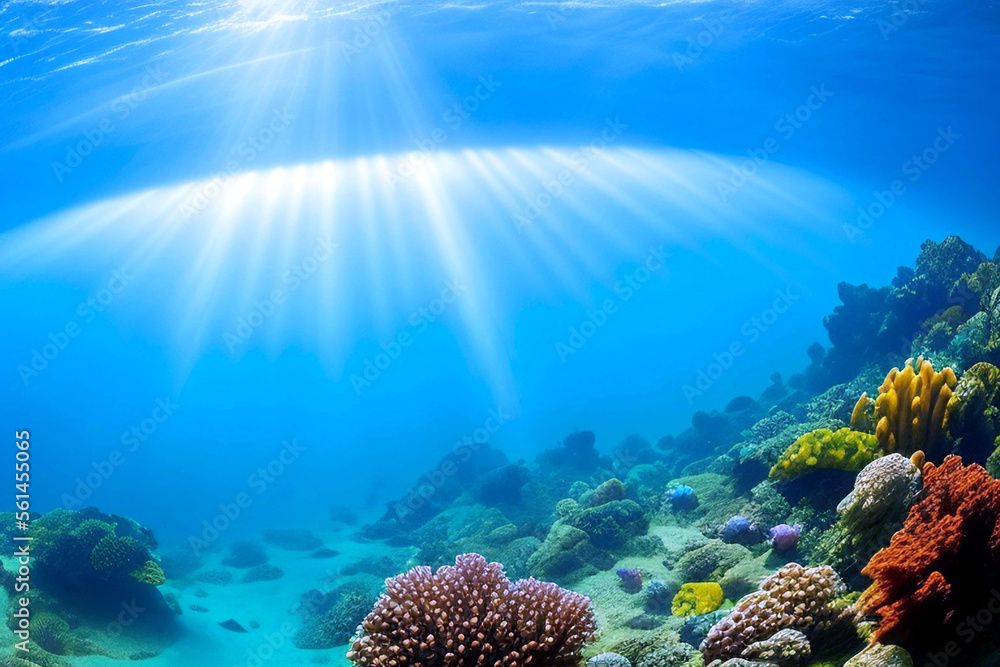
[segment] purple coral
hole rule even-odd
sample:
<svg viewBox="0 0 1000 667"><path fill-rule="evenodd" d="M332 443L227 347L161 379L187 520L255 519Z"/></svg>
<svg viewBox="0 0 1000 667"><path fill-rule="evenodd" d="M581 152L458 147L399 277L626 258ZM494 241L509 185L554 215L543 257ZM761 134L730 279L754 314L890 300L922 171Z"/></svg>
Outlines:
<svg viewBox="0 0 1000 667"><path fill-rule="evenodd" d="M770 542L775 552L780 553L785 553L793 551L797 548L802 527L798 524L792 525L784 524L780 524L770 529Z"/></svg>
<svg viewBox="0 0 1000 667"><path fill-rule="evenodd" d="M762 539L760 532L755 524L748 519L740 515L736 515L729 519L723 528L721 537L724 542L732 544L751 545L759 543Z"/></svg>
<svg viewBox="0 0 1000 667"><path fill-rule="evenodd" d="M636 568L632 568L627 567L618 569L616 573L620 577L622 589L631 594L639 593L642 589L642 573Z"/></svg>

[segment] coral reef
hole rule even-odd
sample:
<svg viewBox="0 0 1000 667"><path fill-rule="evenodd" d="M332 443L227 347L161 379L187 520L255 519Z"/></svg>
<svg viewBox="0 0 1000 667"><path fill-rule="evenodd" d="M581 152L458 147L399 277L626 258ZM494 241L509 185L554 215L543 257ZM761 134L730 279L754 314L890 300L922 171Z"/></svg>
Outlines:
<svg viewBox="0 0 1000 667"><path fill-rule="evenodd" d="M727 598L734 600L738 600L758 589L761 582L773 573L773 568L768 566L772 559L772 554L765 553L755 558L741 561L726 571L719 581Z"/></svg>
<svg viewBox="0 0 1000 667"><path fill-rule="evenodd" d="M586 662L586 667L632 667L627 658L618 654L609 652L600 654L592 657Z"/></svg>
<svg viewBox="0 0 1000 667"><path fill-rule="evenodd" d="M698 507L698 498L693 488L686 485L678 485L668 490L666 497L671 507L676 511L692 511Z"/></svg>
<svg viewBox="0 0 1000 667"><path fill-rule="evenodd" d="M763 537L758 527L748 519L740 515L736 515L728 520L721 532L722 540L727 543L751 546L762 541Z"/></svg>
<svg viewBox="0 0 1000 667"><path fill-rule="evenodd" d="M300 649L312 650L331 648L349 643L358 626L370 611L378 598L377 592L362 584L350 583L340 586L325 594L315 591L310 591L303 595L299 610L304 617L302 626L293 637L293 644Z"/></svg>
<svg viewBox="0 0 1000 667"><path fill-rule="evenodd" d="M770 529L769 538L772 547L776 553L788 553L794 551L798 546L802 528L799 524L792 525L786 524L780 524Z"/></svg>
<svg viewBox="0 0 1000 667"><path fill-rule="evenodd" d="M521 490L529 480L530 474L527 468L521 463L517 463L501 467L483 474L476 481L471 492L473 497L478 503L488 506L504 506L522 503Z"/></svg>
<svg viewBox="0 0 1000 667"><path fill-rule="evenodd" d="M1000 477L1000 267L957 237L923 244L915 269L900 268L890 287L840 285L841 306L825 321L832 348L815 342L807 351L809 366L786 381L777 373L759 397L737 396L722 410L696 412L688 429L650 441L645 435L629 435L607 456L598 452L593 431L577 431L529 462L514 463L488 446L468 465L445 475L430 495L420 493L432 483L426 477L362 534L416 551L415 562L444 566L473 551L530 575L571 587L592 597L602 632L590 649L594 661L639 667L831 667L912 664L906 651L949 631L994 582L1000 546L989 552L994 527L991 511L967 509L990 485L980 470L976 491L950 495L937 506L927 506L935 491L922 500L924 458L936 463L955 453ZM440 632L420 643L432 622L414 615L412 624L394 626L379 615L377 631L412 652L480 648L488 634L466 633L449 648ZM298 643L324 647L343 640L351 622L325 617L331 606L314 614ZM1000 665L984 640L961 656L963 664ZM379 570L380 577L406 568L370 559L340 572ZM385 617L418 612L402 598L375 604ZM859 637L879 619L875 632L900 646L877 644L863 651ZM877 575L862 604L851 607L857 593L843 594L845 580L856 592L869 586L861 570ZM900 551L913 522L926 524L908 555ZM433 569L415 575L429 596ZM363 604L350 596L341 596L354 617ZM787 562L794 558L828 565L810 568ZM453 616L431 617L444 629ZM422 664L396 655L394 664ZM387 645L372 640L373 657ZM740 601L731 612L724 607L726 599ZM505 659L485 655L484 665ZM554 664L538 657L530 664ZM871 615L860 623L859 610Z"/></svg>
<svg viewBox="0 0 1000 667"><path fill-rule="evenodd" d="M618 478L613 478L604 482L593 491L585 495L581 500L590 507L596 507L613 501L624 500L627 498L625 486Z"/></svg>
<svg viewBox="0 0 1000 667"><path fill-rule="evenodd" d="M630 537L645 534L648 527L648 519L640 505L631 500L617 500L580 511L573 521L574 526L586 532L594 546L603 549L611 550L623 548Z"/></svg>
<svg viewBox="0 0 1000 667"><path fill-rule="evenodd" d="M720 540L710 540L705 545L690 551L681 557L674 567L684 581L705 581L716 580L721 577L724 572L739 563L752 557L752 552L744 546L724 543Z"/></svg>
<svg viewBox="0 0 1000 667"><path fill-rule="evenodd" d="M31 524L33 567L31 589L21 593L29 597L34 617L32 636L39 644L39 655L103 655L121 659L153 656L165 649L176 637L178 630L175 614L157 587L166 581L155 554L157 544L150 531L127 517L103 514L93 507L78 511L58 510L36 517ZM118 620L123 599L145 612L125 626Z"/></svg>
<svg viewBox="0 0 1000 667"><path fill-rule="evenodd" d="M853 491L841 502L837 509L840 516L841 537L839 547L847 552L852 560L863 567L876 552L888 545L891 538L902 526L910 509L922 490L922 476L920 468L910 460L899 454L891 454L868 465L857 477Z"/></svg>
<svg viewBox="0 0 1000 667"><path fill-rule="evenodd" d="M725 619L714 625L701 645L701 650L707 664L732 658L745 658L745 652L754 644L771 638L783 629L796 630L807 637L814 651L845 632L844 625L853 628L851 613L835 604L835 598L845 590L838 574L828 567L807 568L792 562L762 582L760 590L743 598Z"/></svg>
<svg viewBox="0 0 1000 667"><path fill-rule="evenodd" d="M625 568L619 568L616 573L620 580L622 589L631 594L639 593L642 589L643 583L643 579L641 571L636 568L627 567Z"/></svg>
<svg viewBox="0 0 1000 667"><path fill-rule="evenodd" d="M323 542L309 530L290 528L288 529L273 529L264 531L262 535L263 541L283 549L294 551L314 551L323 548Z"/></svg>
<svg viewBox="0 0 1000 667"><path fill-rule="evenodd" d="M222 563L230 567L241 569L248 569L256 566L265 564L268 560L267 554L262 545L255 541L245 540L230 543L228 550L228 554L222 559Z"/></svg>
<svg viewBox="0 0 1000 667"><path fill-rule="evenodd" d="M811 655L811 646L805 634L793 629L783 629L766 639L751 644L741 653L744 659L770 664L794 666L800 664Z"/></svg>
<svg viewBox="0 0 1000 667"><path fill-rule="evenodd" d="M596 548L591 542L586 532L572 526L558 522L553 525L544 541L528 559L527 568L537 576L565 584L569 584L600 570L610 568L614 563L614 559Z"/></svg>
<svg viewBox="0 0 1000 667"><path fill-rule="evenodd" d="M834 431L827 429L818 429L802 436L788 448L770 472L771 479L787 480L806 472L821 468L831 468L849 471L859 471L882 454L878 439L872 435L845 428Z"/></svg>
<svg viewBox="0 0 1000 667"><path fill-rule="evenodd" d="M913 662L908 652L899 646L875 644L868 647L862 652L848 660L843 667L913 667Z"/></svg>
<svg viewBox="0 0 1000 667"><path fill-rule="evenodd" d="M902 529L893 537L889 546L876 554L862 572L874 581L858 602L859 609L879 619L871 641L898 644L909 650L937 651L955 632L956 624L985 607L1000 581L1000 481L992 479L979 465L964 466L959 456L949 456L939 467L928 463L924 468L924 496L911 510Z"/></svg>
<svg viewBox="0 0 1000 667"><path fill-rule="evenodd" d="M721 607L725 598L721 586L714 582L701 582L697 583L685 583L672 600L671 611L673 615L683 617L700 615L715 611Z"/></svg>
<svg viewBox="0 0 1000 667"><path fill-rule="evenodd" d="M651 582L646 589L646 597L644 605L644 611L653 614L665 614L670 613L673 599L676 594L679 590L678 586L672 585L666 581L658 579Z"/></svg>
<svg viewBox="0 0 1000 667"><path fill-rule="evenodd" d="M457 558L454 566L444 566L433 572L427 567L418 567L386 581L386 591L362 623L360 636L355 640L347 657L355 664L372 666L393 664L431 667L443 661L497 667L520 664L542 664L554 667L577 667L583 647L593 639L596 628L588 598L531 578L511 584L499 564L489 563L477 554L465 554Z"/></svg>
<svg viewBox="0 0 1000 667"><path fill-rule="evenodd" d="M949 401L947 427L949 437L955 444L955 451L967 462L984 463L992 452L996 440L1000 433L1000 369L989 363L981 362L974 365L962 374Z"/></svg>
<svg viewBox="0 0 1000 667"><path fill-rule="evenodd" d="M879 395L872 404L867 396L863 394L852 418L852 428L857 428L871 419L867 416L869 405L873 410L873 417L876 422L875 434L881 449L888 453L897 452L908 456L917 451L924 451L931 460L944 453L949 400L957 383L957 377L950 367L936 373L930 361L922 358L908 359L902 370L893 367L879 390Z"/></svg>

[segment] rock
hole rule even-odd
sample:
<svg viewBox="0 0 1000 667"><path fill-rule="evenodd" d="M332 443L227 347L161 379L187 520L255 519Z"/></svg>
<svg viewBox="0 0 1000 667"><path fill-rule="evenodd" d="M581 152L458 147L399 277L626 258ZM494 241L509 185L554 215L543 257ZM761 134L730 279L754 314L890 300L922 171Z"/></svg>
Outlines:
<svg viewBox="0 0 1000 667"><path fill-rule="evenodd" d="M867 648L859 654L848 660L844 667L913 667L913 662L908 652L899 646L876 644Z"/></svg>
<svg viewBox="0 0 1000 667"><path fill-rule="evenodd" d="M765 553L759 557L743 560L727 570L719 581L727 598L731 600L737 600L758 589L759 583L774 572L765 565L769 555Z"/></svg>
<svg viewBox="0 0 1000 667"><path fill-rule="evenodd" d="M538 579L568 584L593 574L600 570L609 568L614 564L614 559L594 547L585 531L560 522L556 522L552 527L544 542L529 558L527 564L529 571Z"/></svg>
<svg viewBox="0 0 1000 667"><path fill-rule="evenodd" d="M679 560L674 568L685 582L697 582L716 581L728 570L742 561L750 559L754 556L749 549L741 545L727 544L719 540L710 540L706 545L688 553Z"/></svg>
<svg viewBox="0 0 1000 667"><path fill-rule="evenodd" d="M299 551L314 551L323 547L322 541L308 530L304 529L277 529L265 531L262 536L265 542L286 550Z"/></svg>
<svg viewBox="0 0 1000 667"><path fill-rule="evenodd" d="M218 624L223 628L234 632L241 633L247 633L248 631L234 619L231 618Z"/></svg>
<svg viewBox="0 0 1000 667"><path fill-rule="evenodd" d="M631 667L630 662L624 657L616 653L603 653L589 659L586 663L587 667Z"/></svg>

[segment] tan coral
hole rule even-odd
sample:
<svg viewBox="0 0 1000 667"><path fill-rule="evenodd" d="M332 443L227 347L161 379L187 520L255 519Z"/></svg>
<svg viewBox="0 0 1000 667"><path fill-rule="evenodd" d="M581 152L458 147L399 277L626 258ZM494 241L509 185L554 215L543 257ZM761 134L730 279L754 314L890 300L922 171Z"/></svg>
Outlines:
<svg viewBox="0 0 1000 667"><path fill-rule="evenodd" d="M957 377L950 367L936 373L930 361L922 358L908 360L902 369L893 368L880 388L871 413L871 399L864 393L852 413L852 423L863 429L870 414L876 421L875 434L883 450L887 452L898 452L908 456L917 451L931 452L946 438L945 429L948 417L948 404L957 383Z"/></svg>

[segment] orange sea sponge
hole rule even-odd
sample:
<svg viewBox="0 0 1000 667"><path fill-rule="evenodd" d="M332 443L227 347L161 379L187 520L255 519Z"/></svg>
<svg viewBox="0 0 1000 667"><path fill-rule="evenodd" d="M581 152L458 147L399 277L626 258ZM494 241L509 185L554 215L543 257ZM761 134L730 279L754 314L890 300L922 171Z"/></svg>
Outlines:
<svg viewBox="0 0 1000 667"><path fill-rule="evenodd" d="M958 456L948 456L940 467L928 463L924 468L924 499L913 506L902 529L894 535L889 546L876 554L862 572L874 582L857 603L861 611L878 619L879 623L871 638L872 642L899 644L911 650L940 650L940 646L955 636L955 626L968 616L985 607L1000 581L1000 480L994 480L978 465L965 466Z"/></svg>

